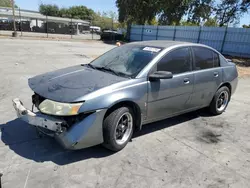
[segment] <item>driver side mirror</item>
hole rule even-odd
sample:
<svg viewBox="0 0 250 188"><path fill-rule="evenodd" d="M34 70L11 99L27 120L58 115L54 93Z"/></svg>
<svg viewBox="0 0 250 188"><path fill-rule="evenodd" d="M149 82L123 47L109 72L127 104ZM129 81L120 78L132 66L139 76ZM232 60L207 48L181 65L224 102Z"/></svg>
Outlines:
<svg viewBox="0 0 250 188"><path fill-rule="evenodd" d="M172 72L164 71L159 71L155 72L153 74L149 75L149 81L156 81L162 79L172 79L173 77L173 76Z"/></svg>

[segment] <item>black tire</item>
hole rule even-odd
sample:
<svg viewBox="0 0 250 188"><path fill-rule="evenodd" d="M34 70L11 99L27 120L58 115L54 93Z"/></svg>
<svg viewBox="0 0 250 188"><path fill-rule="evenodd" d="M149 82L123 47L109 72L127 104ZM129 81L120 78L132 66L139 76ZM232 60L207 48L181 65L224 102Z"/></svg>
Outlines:
<svg viewBox="0 0 250 188"><path fill-rule="evenodd" d="M103 125L103 133L104 141L103 146L108 149L116 152L122 150L127 144L130 141L133 134L134 128L134 116L133 111L131 108L127 107L123 107L116 109L107 116L106 117L104 120ZM121 144L118 144L116 141L115 134L116 130L116 126L119 120L125 113L130 113L132 117L132 129L131 133L125 143Z"/></svg>
<svg viewBox="0 0 250 188"><path fill-rule="evenodd" d="M225 86L221 87L220 90L219 88L215 94L213 99L211 103L210 102L209 111L214 115L219 115L223 113L226 109L229 103L231 96L231 94L229 88ZM223 92L226 92L228 94L228 98L227 103L223 109L224 110L219 110L217 107L217 101L220 96Z"/></svg>

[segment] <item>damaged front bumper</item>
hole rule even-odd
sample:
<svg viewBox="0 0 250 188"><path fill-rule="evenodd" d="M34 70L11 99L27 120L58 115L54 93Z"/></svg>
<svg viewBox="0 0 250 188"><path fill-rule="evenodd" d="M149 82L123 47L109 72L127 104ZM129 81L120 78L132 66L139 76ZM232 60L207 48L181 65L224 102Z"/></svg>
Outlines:
<svg viewBox="0 0 250 188"><path fill-rule="evenodd" d="M22 103L19 99L14 99L13 101L13 105L17 115L20 118L24 121L30 124L35 126L40 127L47 129L56 133L60 133L63 132L62 129L62 124L64 123L66 123L61 120L39 113L34 113L24 107Z"/></svg>
<svg viewBox="0 0 250 188"><path fill-rule="evenodd" d="M89 147L103 143L103 138L102 125L103 119L107 110L103 109L95 111L87 116L82 120L72 125L68 128L64 127L67 123L63 118L57 117L56 118L48 115L43 114L39 112L35 113L25 108L22 103L19 99L13 99L13 105L18 117L22 120L33 126L42 128L48 130L52 132L55 138L64 148L69 149L80 149Z"/></svg>

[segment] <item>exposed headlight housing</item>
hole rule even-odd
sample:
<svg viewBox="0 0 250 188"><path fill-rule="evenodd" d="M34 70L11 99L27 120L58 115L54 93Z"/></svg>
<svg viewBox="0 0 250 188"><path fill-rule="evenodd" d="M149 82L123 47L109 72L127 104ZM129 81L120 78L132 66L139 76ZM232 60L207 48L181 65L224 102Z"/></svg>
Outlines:
<svg viewBox="0 0 250 188"><path fill-rule="evenodd" d="M39 110L43 113L51 115L62 116L67 116L78 115L78 111L82 105L84 103L76 103L72 104L68 103L62 103L53 101L46 99L39 105Z"/></svg>

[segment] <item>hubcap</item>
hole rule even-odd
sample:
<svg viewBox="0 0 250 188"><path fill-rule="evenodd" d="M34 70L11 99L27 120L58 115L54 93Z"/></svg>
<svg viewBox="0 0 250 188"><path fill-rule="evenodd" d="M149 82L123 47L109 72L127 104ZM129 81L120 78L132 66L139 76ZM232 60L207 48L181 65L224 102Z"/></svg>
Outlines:
<svg viewBox="0 0 250 188"><path fill-rule="evenodd" d="M229 97L229 95L227 91L222 91L219 96L216 102L216 107L219 112L220 112L224 111L228 103Z"/></svg>
<svg viewBox="0 0 250 188"><path fill-rule="evenodd" d="M132 115L128 112L126 112L120 117L116 126L115 135L115 140L117 144L121 145L125 143L129 138L131 134L133 126L133 120Z"/></svg>

